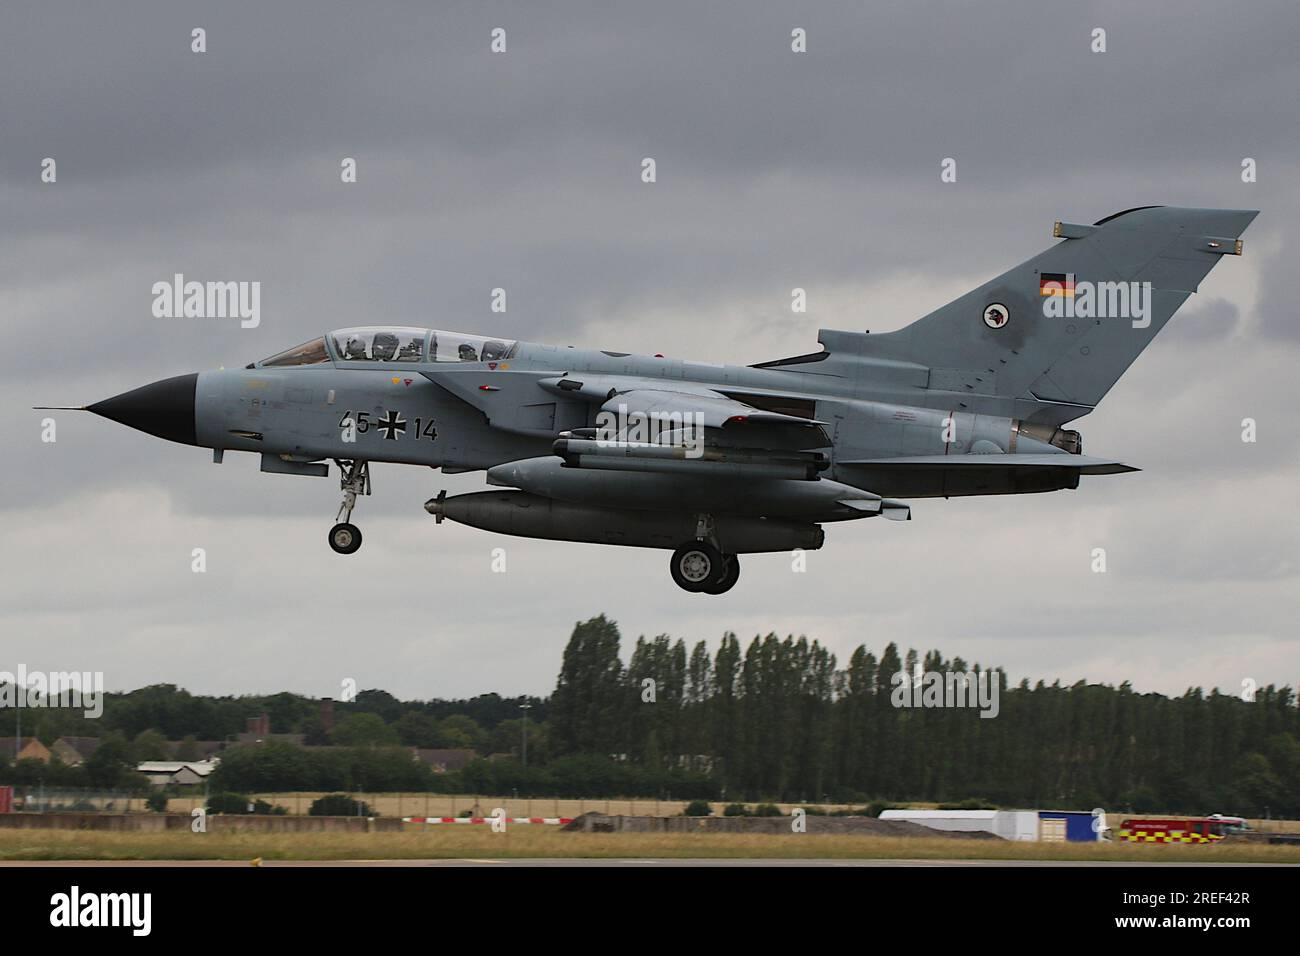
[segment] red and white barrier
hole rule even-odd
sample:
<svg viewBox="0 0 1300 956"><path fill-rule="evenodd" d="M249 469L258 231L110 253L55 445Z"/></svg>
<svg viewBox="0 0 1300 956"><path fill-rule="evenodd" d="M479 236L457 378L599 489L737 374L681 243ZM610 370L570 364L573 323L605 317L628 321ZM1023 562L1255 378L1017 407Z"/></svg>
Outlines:
<svg viewBox="0 0 1300 956"><path fill-rule="evenodd" d="M403 817L403 823L432 824L490 824L494 822L494 817L441 817L437 818L423 817ZM511 824L565 825L573 822L573 818L558 818L532 817L528 818L505 818L504 823Z"/></svg>

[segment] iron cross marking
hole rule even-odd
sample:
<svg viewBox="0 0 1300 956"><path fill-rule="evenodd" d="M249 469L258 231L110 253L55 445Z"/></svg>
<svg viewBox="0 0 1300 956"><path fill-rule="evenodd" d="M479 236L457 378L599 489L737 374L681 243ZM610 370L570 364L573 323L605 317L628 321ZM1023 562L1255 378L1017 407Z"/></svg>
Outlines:
<svg viewBox="0 0 1300 956"><path fill-rule="evenodd" d="M376 427L384 433L384 440L396 440L398 433L406 432L406 422L397 411L387 410L384 418L376 422Z"/></svg>

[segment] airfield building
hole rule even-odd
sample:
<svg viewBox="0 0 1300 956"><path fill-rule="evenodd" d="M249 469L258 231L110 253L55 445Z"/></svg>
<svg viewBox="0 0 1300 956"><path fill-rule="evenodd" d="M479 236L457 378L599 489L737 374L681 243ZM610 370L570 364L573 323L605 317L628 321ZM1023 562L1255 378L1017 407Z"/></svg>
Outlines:
<svg viewBox="0 0 1300 956"><path fill-rule="evenodd" d="M1099 838L1093 827L1093 815L1088 811L1026 810L927 810L898 809L882 811L880 819L912 822L935 830L953 832L987 832L1008 840L1056 842L1071 841L1094 841Z"/></svg>

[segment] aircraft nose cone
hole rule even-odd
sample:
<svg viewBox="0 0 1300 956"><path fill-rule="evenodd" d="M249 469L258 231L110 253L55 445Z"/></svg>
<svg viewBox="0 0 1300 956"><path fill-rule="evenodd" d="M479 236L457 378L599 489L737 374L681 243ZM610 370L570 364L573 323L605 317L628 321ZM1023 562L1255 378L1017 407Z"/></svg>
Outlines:
<svg viewBox="0 0 1300 956"><path fill-rule="evenodd" d="M196 446L195 397L198 372L162 380L104 400L89 406L88 410L98 415L164 439Z"/></svg>

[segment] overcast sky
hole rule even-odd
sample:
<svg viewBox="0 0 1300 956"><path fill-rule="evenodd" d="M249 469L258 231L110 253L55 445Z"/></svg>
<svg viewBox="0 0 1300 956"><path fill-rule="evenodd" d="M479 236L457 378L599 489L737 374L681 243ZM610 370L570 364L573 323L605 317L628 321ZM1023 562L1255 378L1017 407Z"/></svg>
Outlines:
<svg viewBox="0 0 1300 956"><path fill-rule="evenodd" d="M1293 2L657 3L42 3L7 8L0 26L0 397L4 472L0 542L0 669L102 670L112 690L170 681L204 693L293 691L336 697L345 678L411 698L550 692L572 623L604 611L621 624L625 649L640 633L716 642L724 632L800 634L826 642L844 663L855 645L933 648L1033 678L1122 682L1158 692L1300 681L1296 388L1300 325L1292 301L1296 252L1300 8ZM748 556L738 587L720 598L684 594L669 581L666 552L503 538L427 517L425 498L483 487L482 477L379 464L354 517L366 536L358 555L338 557L324 540L338 506L337 481L259 474L256 456L187 449L82 413L57 414L57 443L41 443L38 404L85 404L173 374L244 364L339 326L405 323L739 364L815 350L818 328L894 330L1049 245L1052 220L1084 222L1147 203L1260 209L1241 258L1223 262L1094 414L1078 423L1087 450L1144 468L1049 495L916 501L912 521L836 524L801 575L784 555ZM153 318L151 285L174 275L262 282L262 325L242 330L235 320ZM808 313L791 314L790 289L808 289ZM359 182L340 183L342 157L357 158ZM490 550L507 547L508 573L491 573ZM1240 441L1242 418L1258 419L1258 443ZM496 286L508 289L508 313L488 310ZM943 158L957 159L957 183L939 182ZM207 53L190 52L192 28L207 29ZM489 52L492 28L506 29L507 53ZM641 158L656 159L658 182L641 183ZM793 28L807 29L808 53L790 51ZM1094 547L1107 548L1108 573L1091 572ZM207 549L207 573L190 572L194 547ZM57 183L41 184L43 158L57 160ZM1258 161L1258 183L1241 182L1244 157ZM1093 28L1106 29L1106 53L1091 52Z"/></svg>

